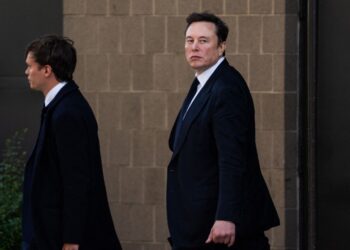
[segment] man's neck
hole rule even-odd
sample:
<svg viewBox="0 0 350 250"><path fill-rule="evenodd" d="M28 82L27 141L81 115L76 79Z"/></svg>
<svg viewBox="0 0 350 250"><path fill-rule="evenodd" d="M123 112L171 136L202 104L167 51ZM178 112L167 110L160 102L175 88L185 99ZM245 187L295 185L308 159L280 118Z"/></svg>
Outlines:
<svg viewBox="0 0 350 250"><path fill-rule="evenodd" d="M51 81L53 82L48 83L46 87L42 92L44 95L46 97L50 90L51 90L60 82L56 81Z"/></svg>
<svg viewBox="0 0 350 250"><path fill-rule="evenodd" d="M207 71L211 71L212 68L216 68L215 69L219 66L218 65L226 58L223 56L219 58L218 59L215 63L204 69L199 71L195 71L195 75L196 77L202 74Z"/></svg>

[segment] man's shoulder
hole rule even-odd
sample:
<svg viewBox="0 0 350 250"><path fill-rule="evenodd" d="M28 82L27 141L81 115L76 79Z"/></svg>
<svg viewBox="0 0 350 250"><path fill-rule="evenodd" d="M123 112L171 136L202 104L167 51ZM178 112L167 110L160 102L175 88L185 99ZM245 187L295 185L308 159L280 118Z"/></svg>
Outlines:
<svg viewBox="0 0 350 250"><path fill-rule="evenodd" d="M232 65L227 62L227 63L223 65L222 72L221 76L224 77L228 78L232 80L237 80L245 82L244 78L243 77L239 71Z"/></svg>
<svg viewBox="0 0 350 250"><path fill-rule="evenodd" d="M219 91L223 89L227 89L246 88L246 83L240 72L230 65L227 65L219 72L214 89L215 90Z"/></svg>
<svg viewBox="0 0 350 250"><path fill-rule="evenodd" d="M241 98L245 98L250 95L249 89L244 79L238 70L237 70L232 66L227 63L221 69L218 73L219 73L213 86L212 91L213 97L216 97L218 100L224 98L224 97L229 99L234 97L236 99L238 95Z"/></svg>
<svg viewBox="0 0 350 250"><path fill-rule="evenodd" d="M63 96L61 98L52 109L52 114L53 118L58 118L62 116L70 116L81 117L85 115L90 114L92 111L90 106L82 94L79 90L78 88L67 93Z"/></svg>

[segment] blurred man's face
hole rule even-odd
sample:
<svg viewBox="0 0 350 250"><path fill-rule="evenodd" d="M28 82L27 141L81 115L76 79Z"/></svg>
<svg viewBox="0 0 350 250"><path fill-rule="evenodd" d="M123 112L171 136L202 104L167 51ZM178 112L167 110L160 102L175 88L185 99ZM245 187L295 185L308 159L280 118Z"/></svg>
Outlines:
<svg viewBox="0 0 350 250"><path fill-rule="evenodd" d="M185 45L185 51L186 59L190 66L199 74L215 64L222 55L225 49L225 42L218 44L218 38L216 34L216 28L214 23L201 21L192 23L188 28L186 32Z"/></svg>
<svg viewBox="0 0 350 250"><path fill-rule="evenodd" d="M27 67L25 71L25 73L27 77L31 89L43 92L44 94L46 87L47 83L46 85L47 80L46 75L46 70L45 66L43 66L37 63L32 53L30 52L29 52L26 59L26 63Z"/></svg>

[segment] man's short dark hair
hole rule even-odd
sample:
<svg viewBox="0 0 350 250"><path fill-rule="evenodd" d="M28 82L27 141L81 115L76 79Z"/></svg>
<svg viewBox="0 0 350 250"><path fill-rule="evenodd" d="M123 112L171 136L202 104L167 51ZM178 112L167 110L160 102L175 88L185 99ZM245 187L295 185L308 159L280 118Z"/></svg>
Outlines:
<svg viewBox="0 0 350 250"><path fill-rule="evenodd" d="M186 31L191 24L195 22L200 22L202 21L214 23L216 27L216 32L218 39L219 44L223 43L222 42L226 41L229 31L228 27L220 18L213 14L209 12L203 12L199 13L197 12L192 12L186 19L187 24Z"/></svg>
<svg viewBox="0 0 350 250"><path fill-rule="evenodd" d="M75 69L76 65L76 51L73 46L74 42L69 38L57 35L45 35L33 41L27 46L26 51L26 57L30 51L31 52L36 62L41 66L50 65L58 81L68 81L73 79L73 73Z"/></svg>

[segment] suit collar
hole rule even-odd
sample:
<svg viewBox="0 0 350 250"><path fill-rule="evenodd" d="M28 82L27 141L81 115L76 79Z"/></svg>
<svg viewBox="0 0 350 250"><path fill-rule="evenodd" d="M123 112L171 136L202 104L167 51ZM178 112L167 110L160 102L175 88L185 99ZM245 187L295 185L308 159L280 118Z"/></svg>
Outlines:
<svg viewBox="0 0 350 250"><path fill-rule="evenodd" d="M47 107L46 106L48 112L52 110L60 101L61 100L67 95L73 91L77 90L79 88L74 81L69 81L69 83L68 81L57 94L54 98L49 104Z"/></svg>
<svg viewBox="0 0 350 250"><path fill-rule="evenodd" d="M210 95L212 89L219 76L221 75L223 70L227 67L230 66L225 58L224 61L221 63L210 77L203 88L199 93L196 98L193 102L184 119L182 128L180 131L179 140L177 144L177 148L173 148L173 157L175 157L181 148L186 137L189 129L196 118L197 117L207 101ZM175 122L174 127L176 127L176 123ZM176 121L178 122L179 117Z"/></svg>
<svg viewBox="0 0 350 250"><path fill-rule="evenodd" d="M207 81L208 81L210 77L215 71L218 67L225 59L225 57L220 57L217 62L209 68L200 74L195 73L197 78L200 83L200 85L204 86Z"/></svg>
<svg viewBox="0 0 350 250"><path fill-rule="evenodd" d="M50 103L55 97L59 92L67 83L68 82L58 82L47 94L45 97L45 102L44 100L45 107L49 105Z"/></svg>

